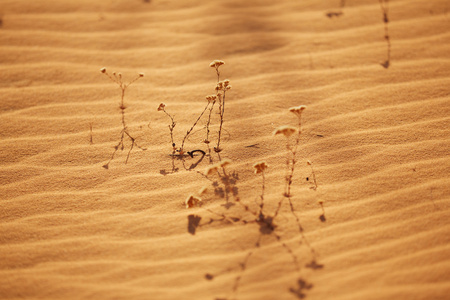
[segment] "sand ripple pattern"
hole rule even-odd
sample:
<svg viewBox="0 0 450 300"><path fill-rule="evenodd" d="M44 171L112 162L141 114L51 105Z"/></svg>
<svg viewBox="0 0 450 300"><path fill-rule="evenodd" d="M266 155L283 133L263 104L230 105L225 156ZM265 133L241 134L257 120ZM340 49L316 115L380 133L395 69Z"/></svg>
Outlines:
<svg viewBox="0 0 450 300"><path fill-rule="evenodd" d="M379 65L387 58L381 10L377 0L345 1L282 0L220 1L137 1L30 1L20 0L3 2L0 9L0 211L0 299L226 299L229 295L237 269L208 282L203 275L237 267L258 237L258 227L217 223L199 229L196 236L188 235L184 199L209 182L197 173L184 171L168 174L172 167L167 118L155 109L164 101L178 119L178 140L204 106L204 96L213 93L215 77L208 65L214 58L226 60L223 71L233 84L227 105L223 156L233 160L232 169L239 173L239 196L248 203L253 203L261 181L251 172L253 163L264 160L270 165L267 175L267 205L275 208L283 190L285 149L281 139L272 137L273 130L281 125L296 123L286 108L302 104L308 107L303 116L303 137L299 152L299 166L293 182L294 205L301 218L307 238L314 247L324 268L319 270L302 269L302 276L314 285L305 295L306 299L445 299L450 293L450 18L448 0L420 1L393 0L389 2L391 61L388 70ZM287 252L268 237L249 262L241 282L238 299L297 299L288 291L298 277ZM146 75L126 91L128 129L147 150L134 149L125 165L126 152L119 152L107 171L102 166L109 158L121 131L119 90L99 73L100 67L122 72L128 79L143 71ZM303 265L306 251L295 246L301 241L288 207L282 207L283 241L293 249ZM310 189L308 160L313 161L318 183L317 192ZM204 131L196 131L187 142L188 147L199 147ZM327 222L321 222L318 200L324 201ZM206 159L194 170L203 171L207 166ZM328 18L329 12L343 13Z"/></svg>

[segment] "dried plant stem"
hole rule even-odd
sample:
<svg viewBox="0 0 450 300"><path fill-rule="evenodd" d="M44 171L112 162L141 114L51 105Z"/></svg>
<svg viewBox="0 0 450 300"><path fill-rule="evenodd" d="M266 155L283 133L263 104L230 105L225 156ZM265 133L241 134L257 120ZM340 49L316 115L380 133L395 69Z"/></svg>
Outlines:
<svg viewBox="0 0 450 300"><path fill-rule="evenodd" d="M388 16L389 9L388 4L389 4L389 0L379 0L380 7L382 11L383 15L384 31L384 37L387 43L387 58L385 62L381 64L384 68L388 68L390 65L391 44L388 28L389 19Z"/></svg>
<svg viewBox="0 0 450 300"><path fill-rule="evenodd" d="M217 77L217 84L220 80L220 72L219 70L220 64L215 64L214 66L216 71Z"/></svg>
<svg viewBox="0 0 450 300"><path fill-rule="evenodd" d="M218 138L216 147L214 147L215 152L219 153L222 149L220 147L220 143L224 118L225 105L226 91L230 89L231 87L229 84L229 80L226 80L220 81L220 74L219 67L224 64L224 62L219 60L214 60L210 65L210 67L214 67L216 71L217 79L217 84L215 89L216 91L216 98L218 98L219 104L219 109L220 123L219 127Z"/></svg>
<svg viewBox="0 0 450 300"><path fill-rule="evenodd" d="M260 201L259 207L260 207L258 215L261 216L263 216L264 203L265 185L265 174L264 169L261 173L262 179L262 188L260 197L261 203Z"/></svg>
<svg viewBox="0 0 450 300"><path fill-rule="evenodd" d="M279 202L276 210L274 215L274 219L278 214L280 209L284 198L288 198L290 203L292 179L294 174L296 161L296 156L298 148L300 142L301 130L301 114L297 116L299 121L298 126L298 134L296 138L295 143L293 146L289 143L289 139L286 140L286 148L288 152L286 159L286 168L285 187L285 191L283 195L284 196Z"/></svg>
<svg viewBox="0 0 450 300"><path fill-rule="evenodd" d="M215 99L212 103L211 107L209 109L208 122L207 120L206 127L206 138L204 142L208 144L210 143L209 138L210 129L209 128L211 121L211 117L214 106L216 102Z"/></svg>
<svg viewBox="0 0 450 300"><path fill-rule="evenodd" d="M223 103L224 97L222 98L219 91L218 93L217 91L217 97L219 100L219 107L220 123L220 127L219 132L217 145L215 148L215 149L218 153L220 150L219 146L220 142L221 132L223 121ZM217 83L221 82L220 81L220 75L219 66L221 65L217 65L215 68L217 76Z"/></svg>
<svg viewBox="0 0 450 300"><path fill-rule="evenodd" d="M180 155L183 155L184 153L184 145L185 141L190 134L193 130L203 115L207 109L210 103L208 102L204 109L199 116L192 126L186 133L186 134L183 139L182 142L180 150Z"/></svg>
<svg viewBox="0 0 450 300"><path fill-rule="evenodd" d="M174 128L176 125L175 120L174 122L174 117L168 113L165 109L165 107L162 107L161 110L171 119L171 123L172 124L168 125L170 133L172 149L173 149L172 154L176 153L175 152L176 146L174 142L173 133Z"/></svg>
<svg viewBox="0 0 450 300"><path fill-rule="evenodd" d="M92 123L88 124L90 125L90 143L92 146L93 142L93 127Z"/></svg>
<svg viewBox="0 0 450 300"><path fill-rule="evenodd" d="M135 146L142 150L146 150L146 149L138 145L135 138L129 134L125 121L125 116L124 109L122 109L122 122L123 128L121 132L121 137L119 143L113 148L115 149L110 159L103 167L107 169L108 169L109 165L109 163L113 160L115 155L119 148L123 151L125 147L124 142L125 137L128 137L131 141L132 143L129 150L127 154L127 157L125 163L126 165L128 161L132 150Z"/></svg>
<svg viewBox="0 0 450 300"><path fill-rule="evenodd" d="M217 145L215 148L216 152L220 152L221 150L220 146L221 136L224 118L225 104L225 102L226 90L224 90L222 95L220 96L219 97L219 109L220 123L219 128Z"/></svg>

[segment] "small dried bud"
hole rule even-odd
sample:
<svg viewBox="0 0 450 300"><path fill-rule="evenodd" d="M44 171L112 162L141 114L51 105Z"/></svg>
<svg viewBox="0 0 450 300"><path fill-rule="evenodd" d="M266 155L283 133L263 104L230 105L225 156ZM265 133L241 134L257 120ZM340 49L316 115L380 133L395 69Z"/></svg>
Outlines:
<svg viewBox="0 0 450 300"><path fill-rule="evenodd" d="M199 198L192 195L191 195L185 200L186 208L192 208L197 206L200 205L200 204L202 200Z"/></svg>
<svg viewBox="0 0 450 300"><path fill-rule="evenodd" d="M208 95L207 97L206 95L206 99L208 102L212 102L216 100L217 96L215 95Z"/></svg>
<svg viewBox="0 0 450 300"><path fill-rule="evenodd" d="M139 73L139 77L144 77L144 73Z"/></svg>
<svg viewBox="0 0 450 300"><path fill-rule="evenodd" d="M287 137L288 137L298 132L297 128L290 126L281 126L274 131L273 135L282 134Z"/></svg>
<svg viewBox="0 0 450 300"><path fill-rule="evenodd" d="M299 116L300 116L303 110L307 108L306 107L305 105L299 105L301 106L293 107L289 108L289 111Z"/></svg>
<svg viewBox="0 0 450 300"><path fill-rule="evenodd" d="M105 73L106 72L106 68L101 68L100 71L101 73Z"/></svg>
<svg viewBox="0 0 450 300"><path fill-rule="evenodd" d="M167 106L163 103L160 103L160 104L157 110L159 111L164 110L165 106Z"/></svg>
<svg viewBox="0 0 450 300"><path fill-rule="evenodd" d="M255 170L255 174L263 173L264 171L268 166L265 162L260 162L255 164L254 163L253 167Z"/></svg>
<svg viewBox="0 0 450 300"><path fill-rule="evenodd" d="M216 90L222 90L223 88L223 82L221 81L219 82L218 82L216 86Z"/></svg>
<svg viewBox="0 0 450 300"><path fill-rule="evenodd" d="M217 68L226 63L223 62L225 61L218 60L214 60L214 61L210 63L210 67Z"/></svg>

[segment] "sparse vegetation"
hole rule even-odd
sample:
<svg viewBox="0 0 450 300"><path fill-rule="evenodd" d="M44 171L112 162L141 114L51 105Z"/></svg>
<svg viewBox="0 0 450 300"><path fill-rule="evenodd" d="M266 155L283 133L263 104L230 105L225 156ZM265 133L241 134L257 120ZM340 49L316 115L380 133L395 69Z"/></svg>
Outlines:
<svg viewBox="0 0 450 300"><path fill-rule="evenodd" d="M166 103L161 103L158 108L158 111L162 111L171 119L171 123L169 126L172 148L172 155L177 155L182 158L183 156L193 152L185 150L185 143L187 139L191 134L207 110L209 109L208 119L206 123L206 136L203 141L209 148L210 138L210 129L212 113L216 102L219 102L219 112L220 122L219 126L217 144L213 149L217 152L221 151L220 145L223 126L225 109L225 100L226 92L231 89L230 81L226 80L220 81L220 66L226 64L220 60L215 60L209 64L215 69L217 77L217 81L215 89L216 93L215 95L210 95L206 96L206 105L197 118L189 130L187 130L181 142L181 146L177 147L175 142L173 133L176 123L173 116L166 111ZM201 151L207 153L202 150L193 150L196 151Z"/></svg>
<svg viewBox="0 0 450 300"><path fill-rule="evenodd" d="M261 188L253 203L241 199L238 187L239 176L237 172L229 170L233 165L230 159L221 157L221 141L224 120L226 92L231 88L229 80L220 80L220 68L225 62L216 59L209 65L216 70L217 79L215 94L206 96L206 104L191 126L187 131L179 144L175 142L174 130L177 125L174 115L168 112L166 103L160 103L157 110L163 112L170 120L169 129L172 154L172 173L179 170L175 166L175 159L181 159L184 169L189 171L196 167L207 153L200 149L188 151L184 144L205 114L208 114L204 143L208 146L209 163L204 172L195 171L211 183L212 188L205 186L199 191L198 195L192 194L185 199L184 204L187 209L199 209L210 216L209 218L196 214L189 214L187 230L192 235L196 234L199 227L206 226L215 222L224 222L239 225L256 225L258 235L253 248L249 250L240 264L232 288L233 299L236 299L243 276L247 268L248 263L253 255L260 247L262 236L271 236L286 251L291 258L295 271L299 274L298 288L290 288L290 292L299 297L303 297L305 292L313 286L303 280L300 274L302 268L297 249L283 240L277 229L276 219L280 215L282 204L287 200L289 204L290 212L294 217L299 230L300 237L299 244L309 248L312 256L304 266L308 268L319 269L324 266L317 262L316 254L306 237L298 215L294 207L291 190L297 163L297 154L302 134L302 114L306 106L293 107L288 110L297 117L297 126L284 125L274 131L274 136L283 135L286 140L286 159L284 183L284 190L281 198L275 206L267 206L265 200L267 163L263 161L255 163L253 167L254 173L261 177ZM120 87L121 95L120 107L122 118L122 129L120 138L109 161L104 166L106 170L119 149L124 150L125 145L124 140L129 139L131 143L125 163L128 161L131 151L135 146L145 150L136 143L136 138L130 134L125 119L125 108L124 100L126 89L143 75L142 74L127 84L123 82L121 73L109 75L104 68L100 71ZM210 127L213 113L216 102L218 103L218 115L219 121L217 135L217 142L212 153L210 147ZM189 167L185 167L185 156L194 157L194 153L202 154L201 158ZM310 182L314 185L310 188L317 191L317 183L315 171L311 162L307 162L311 169ZM232 268L215 274L211 273L204 274L207 280L212 280L218 276L235 270ZM224 199L225 203L218 207L210 205L216 197ZM326 221L323 201L317 201L323 211L319 218L322 222ZM163 170L161 174L165 175L170 174ZM214 191L212 198L209 191ZM216 163L213 157L217 156Z"/></svg>
<svg viewBox="0 0 450 300"><path fill-rule="evenodd" d="M125 115L125 111L126 107L124 101L126 91L128 87L139 79L145 75L140 73L136 78L126 84L123 80L122 75L123 74L114 72L110 75L107 71L105 67L100 70L101 73L106 75L110 80L119 86L121 93L121 100L119 104L119 107L121 111L121 116L122 128L119 142L114 146L114 150L109 161L102 166L108 170L110 162L114 159L116 153L119 149L123 151L125 148L125 139L129 139L131 142L130 148L126 157L125 164L127 163L130 156L132 150L135 146L142 150L147 150L136 143L136 139L129 131L129 129L126 123Z"/></svg>
<svg viewBox="0 0 450 300"><path fill-rule="evenodd" d="M239 288L248 263L253 255L260 247L262 236L272 236L287 253L291 258L295 270L299 275L298 288L290 288L290 292L299 297L303 297L307 291L312 288L312 285L303 280L300 274L302 267L297 253L297 249L283 241L277 230L276 218L279 214L284 199L288 199L291 214L294 216L300 235L300 245L304 245L310 250L311 256L308 262L303 266L313 269L320 269L324 267L317 262L317 254L307 239L293 204L291 190L297 158L296 157L299 145L302 128L301 117L305 106L299 106L288 109L297 117L298 122L297 127L289 126L282 126L275 130L274 135L283 134L286 139L286 171L283 197L279 202L274 212L267 211L265 204L266 174L268 166L264 161L253 164L254 173L261 176L261 191L255 202L256 206L241 199L237 185L239 175L235 172L231 173L226 169L232 166L232 161L225 159L221 159L216 163L209 165L203 174L212 184L214 192L213 198L223 198L226 203L218 208L210 208L209 203L213 200L206 198L206 202L200 198L207 193L208 188L204 187L199 191L199 196L190 195L185 202L186 207L190 209L199 208L212 216L208 219L197 214L188 215L188 231L194 235L196 231L192 229L194 220L204 220L196 223L195 228L208 225L215 222L226 222L237 225L256 225L259 233L253 248L249 250L238 267L229 269L216 273L205 273L205 280L212 280L221 275L226 273L238 271L231 289L232 295L229 299L237 299ZM316 176L311 161L306 162L311 168L314 186L310 189L317 190ZM322 214L319 218L323 223L326 219L322 201L318 201L322 209Z"/></svg>

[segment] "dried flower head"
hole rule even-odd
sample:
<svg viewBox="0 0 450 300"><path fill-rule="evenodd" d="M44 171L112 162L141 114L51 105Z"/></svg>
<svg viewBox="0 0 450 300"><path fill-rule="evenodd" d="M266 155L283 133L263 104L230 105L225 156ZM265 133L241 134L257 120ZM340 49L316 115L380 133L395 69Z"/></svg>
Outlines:
<svg viewBox="0 0 450 300"><path fill-rule="evenodd" d="M207 97L206 95L206 99L208 102L212 102L216 100L217 96L215 95L208 95Z"/></svg>
<svg viewBox="0 0 450 300"><path fill-rule="evenodd" d="M305 105L299 105L301 106L293 107L289 108L289 111L299 116L300 116L303 110L307 108L306 107Z"/></svg>
<svg viewBox="0 0 450 300"><path fill-rule="evenodd" d="M199 198L192 195L191 195L185 200L186 208L191 208L199 206L202 200Z"/></svg>
<svg viewBox="0 0 450 300"><path fill-rule="evenodd" d="M274 131L273 135L282 134L287 137L289 137L294 134L298 133L298 129L294 127L290 126L281 126Z"/></svg>
<svg viewBox="0 0 450 300"><path fill-rule="evenodd" d="M312 165L311 161L309 160L307 160L307 165Z"/></svg>
<svg viewBox="0 0 450 300"><path fill-rule="evenodd" d="M230 80L226 79L223 81L223 88L224 90L228 90L231 89Z"/></svg>
<svg viewBox="0 0 450 300"><path fill-rule="evenodd" d="M268 166L265 162L258 162L253 165L253 167L255 170L255 174L263 173Z"/></svg>
<svg viewBox="0 0 450 300"><path fill-rule="evenodd" d="M164 104L166 103L160 103L160 104L157 110L159 111L164 110L166 105Z"/></svg>
<svg viewBox="0 0 450 300"><path fill-rule="evenodd" d="M224 86L222 81L221 81L219 82L218 82L215 88L216 91L223 90Z"/></svg>
<svg viewBox="0 0 450 300"><path fill-rule="evenodd" d="M101 73L105 73L106 72L106 68L101 68L100 71Z"/></svg>
<svg viewBox="0 0 450 300"><path fill-rule="evenodd" d="M224 64L225 64L225 62L221 60L214 60L214 61L210 63L210 67L217 68Z"/></svg>
<svg viewBox="0 0 450 300"><path fill-rule="evenodd" d="M139 77L144 77L144 73L139 73Z"/></svg>

